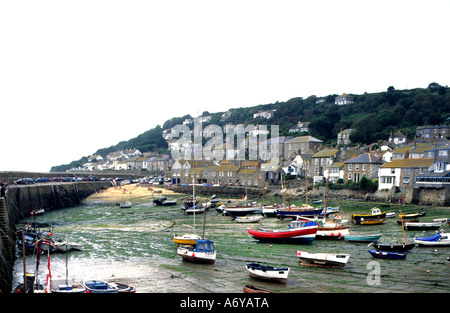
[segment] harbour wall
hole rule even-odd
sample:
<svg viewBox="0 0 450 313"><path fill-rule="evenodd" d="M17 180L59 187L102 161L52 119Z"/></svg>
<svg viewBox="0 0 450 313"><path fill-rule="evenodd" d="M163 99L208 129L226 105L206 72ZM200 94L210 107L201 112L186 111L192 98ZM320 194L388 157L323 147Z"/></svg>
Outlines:
<svg viewBox="0 0 450 313"><path fill-rule="evenodd" d="M57 183L38 184L23 186L8 186L5 197L0 198L0 293L4 292L9 293L12 289L12 270L14 265L15 257L16 230L15 226L18 221L24 218L29 218L32 211L38 209L43 209L46 211L65 208L80 204L83 199L100 190L112 186L111 181L95 181L93 182Z"/></svg>

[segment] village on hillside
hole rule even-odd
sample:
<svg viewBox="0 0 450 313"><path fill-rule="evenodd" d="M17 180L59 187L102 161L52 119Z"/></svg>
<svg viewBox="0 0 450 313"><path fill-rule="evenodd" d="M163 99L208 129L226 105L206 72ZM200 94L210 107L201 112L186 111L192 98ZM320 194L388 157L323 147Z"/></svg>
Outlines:
<svg viewBox="0 0 450 313"><path fill-rule="evenodd" d="M350 140L351 129L346 129L339 132L336 146L332 147L325 146L321 140L309 135L294 137L297 133L308 132L308 122L300 122L289 131L294 136L283 136L266 140L268 150L272 141L277 141L279 146L279 161L274 168L259 158L255 160L240 160L225 158L195 160L173 159L171 154L159 155L153 152L142 152L136 149L119 150L108 154L104 158L99 155L92 155L82 167L70 169L74 172L121 171L132 171L147 176L159 176L169 183L176 185L196 183L217 186L227 186L234 185L260 187L280 184L282 177L295 178L303 178L307 177L315 183L321 183L327 180L335 184L357 183L364 177L378 184L378 190L389 190L393 188L402 191L409 187L440 188L450 186L450 164L449 160L450 148L450 131L447 125L417 127L414 141L408 141L407 136L400 131L394 132L382 143L378 142L368 146L353 146ZM162 132L170 148L176 142L170 135L170 129ZM193 145L186 149L194 149Z"/></svg>

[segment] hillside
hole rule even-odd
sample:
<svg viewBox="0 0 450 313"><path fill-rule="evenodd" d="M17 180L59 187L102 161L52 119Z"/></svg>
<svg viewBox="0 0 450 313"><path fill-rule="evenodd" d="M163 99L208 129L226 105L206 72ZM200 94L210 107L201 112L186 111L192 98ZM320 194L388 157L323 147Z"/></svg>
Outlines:
<svg viewBox="0 0 450 313"><path fill-rule="evenodd" d="M450 110L450 89L446 86L442 86L436 83L430 83L427 88L420 88L404 90L396 90L391 86L384 92L375 93L351 94L353 98L353 104L341 105L335 105L335 94L319 98L313 95L305 99L301 98L293 98L288 101L229 110L226 118L222 117L225 112L219 112L213 113L205 112L201 115L211 115L211 120L207 123L203 123L203 127L212 124L223 126L227 124L279 125L281 137L289 134L288 130L299 122L310 121L309 134L322 140L327 144L335 144L338 131L349 128L356 129L351 139L353 143L368 144L387 139L391 131L399 130L408 135L411 140L414 136L416 127L422 125L433 125L447 123ZM167 144L162 135L163 131L183 122L187 118L192 118L188 115L181 117L175 117L154 128L149 130L130 140L120 142L116 145L98 150L94 153L104 156L108 153L116 150L137 148L142 152L152 151L167 152ZM51 167L51 172L62 171L80 165L87 161L87 156L68 164ZM269 110L275 110L271 119L253 118L253 114Z"/></svg>

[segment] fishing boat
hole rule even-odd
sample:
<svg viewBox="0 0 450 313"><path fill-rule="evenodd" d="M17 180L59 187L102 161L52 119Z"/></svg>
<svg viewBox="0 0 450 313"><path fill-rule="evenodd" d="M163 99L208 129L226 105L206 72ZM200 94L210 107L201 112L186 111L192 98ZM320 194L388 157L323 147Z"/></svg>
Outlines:
<svg viewBox="0 0 450 313"><path fill-rule="evenodd" d="M237 223L256 223L260 221L264 218L262 215L255 215L253 216L235 216L233 220L234 221Z"/></svg>
<svg viewBox="0 0 450 313"><path fill-rule="evenodd" d="M83 286L85 287L86 291L86 293L118 293L120 289L116 286L112 284L106 282L102 280L87 280L83 282Z"/></svg>
<svg viewBox="0 0 450 313"><path fill-rule="evenodd" d="M155 198L153 201L153 203L159 206L172 206L177 204L177 200L168 200L167 197L158 197L160 198Z"/></svg>
<svg viewBox="0 0 450 313"><path fill-rule="evenodd" d="M308 221L293 221L288 229L277 229L273 230L265 229L257 228L259 229L253 229L247 228L247 232L254 238L262 242L289 243L293 243L306 244L310 243L315 239L318 227L317 223Z"/></svg>
<svg viewBox="0 0 450 313"><path fill-rule="evenodd" d="M173 238L173 241L178 244L187 245L196 245L197 241L197 240L202 239L199 235L195 234L184 234L180 236L175 234Z"/></svg>
<svg viewBox="0 0 450 313"><path fill-rule="evenodd" d="M215 262L217 251L214 247L214 243L212 241L203 239L198 239L200 240L196 240L196 245L182 245L177 248L177 254L182 257L183 261L189 261L197 263L201 263L214 264Z"/></svg>
<svg viewBox="0 0 450 313"><path fill-rule="evenodd" d="M131 208L132 205L130 201L125 201L127 202L121 203L120 202L119 207L122 208Z"/></svg>
<svg viewBox="0 0 450 313"><path fill-rule="evenodd" d="M370 250L368 250L371 255L376 258L389 259L405 259L407 255L407 253L406 252L390 251Z"/></svg>
<svg viewBox="0 0 450 313"><path fill-rule="evenodd" d="M379 208L375 207L371 209L371 214L353 214L352 217L352 223L356 224L365 225L376 225L385 223L386 219L386 212L381 212Z"/></svg>
<svg viewBox="0 0 450 313"><path fill-rule="evenodd" d="M30 214L30 215L34 216L43 215L45 212L45 210L41 208L42 209L36 209L31 211Z"/></svg>
<svg viewBox="0 0 450 313"><path fill-rule="evenodd" d="M282 283L286 283L290 270L290 268L286 267L277 267L269 266L257 263L246 263L246 269L248 270L250 277Z"/></svg>
<svg viewBox="0 0 450 313"><path fill-rule="evenodd" d="M344 236L344 240L350 242L359 242L363 243L372 242L379 240L382 235L383 234L364 235L351 235L349 234Z"/></svg>
<svg viewBox="0 0 450 313"><path fill-rule="evenodd" d="M262 289L264 288L257 287L253 285L245 285L243 288L243 292L246 293L274 293L274 292L267 289Z"/></svg>
<svg viewBox="0 0 450 313"><path fill-rule="evenodd" d="M420 238L416 237L414 239L416 244L420 245L421 246L450 246L450 233L447 233L441 232L434 235Z"/></svg>
<svg viewBox="0 0 450 313"><path fill-rule="evenodd" d="M299 259L301 265L308 266L320 267L335 268L343 268L346 264L350 258L351 254L341 253L312 253L304 251L297 251L297 255Z"/></svg>
<svg viewBox="0 0 450 313"><path fill-rule="evenodd" d="M408 230L435 230L439 229L442 225L442 222L417 222L413 223L405 222L405 229Z"/></svg>

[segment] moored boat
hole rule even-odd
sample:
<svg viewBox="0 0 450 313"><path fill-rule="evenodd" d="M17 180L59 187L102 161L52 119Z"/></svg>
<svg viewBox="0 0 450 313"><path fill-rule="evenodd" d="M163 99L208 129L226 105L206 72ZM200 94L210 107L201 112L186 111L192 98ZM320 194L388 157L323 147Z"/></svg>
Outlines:
<svg viewBox="0 0 450 313"><path fill-rule="evenodd" d="M304 251L297 251L297 255L299 259L301 265L318 267L337 268L343 268L347 263L351 255L352 254L340 253L312 253Z"/></svg>
<svg viewBox="0 0 450 313"><path fill-rule="evenodd" d="M415 247L415 243L407 243L409 244L404 243L400 244L401 243L380 243L376 241L375 241L370 244L371 245L376 249L382 251L388 251L405 252L410 250L414 248Z"/></svg>
<svg viewBox="0 0 450 313"><path fill-rule="evenodd" d="M352 223L356 224L365 225L375 225L384 223L386 220L386 212L381 212L379 208L375 207L371 209L371 214L353 214L352 217Z"/></svg>
<svg viewBox="0 0 450 313"><path fill-rule="evenodd" d="M254 278L272 281L280 283L286 283L290 270L290 268L286 267L277 267L269 266L257 263L247 263L246 268L248 271L250 276Z"/></svg>
<svg viewBox="0 0 450 313"><path fill-rule="evenodd" d="M284 218L288 217L292 218L301 217L316 217L320 215L324 209L320 207L316 208L310 205L304 204L303 205L299 207L293 206L286 207L281 209L277 209L277 217L280 218Z"/></svg>
<svg viewBox="0 0 450 313"><path fill-rule="evenodd" d="M364 243L371 242L379 240L382 235L383 234L364 235L354 235L348 234L344 236L344 240L350 242L359 242Z"/></svg>
<svg viewBox="0 0 450 313"><path fill-rule="evenodd" d="M102 280L86 280L82 283L86 290L86 293L118 293L119 291L118 287L114 285L108 283Z"/></svg>
<svg viewBox="0 0 450 313"><path fill-rule="evenodd" d="M252 216L235 216L233 220L237 223L256 223L260 221L264 218L262 215L256 215Z"/></svg>
<svg viewBox="0 0 450 313"><path fill-rule="evenodd" d="M305 221L292 221L289 229L277 229L273 230L267 229L253 229L247 228L247 232L254 238L262 242L289 243L295 243L306 244L310 243L315 239L318 227L317 223Z"/></svg>
<svg viewBox="0 0 450 313"><path fill-rule="evenodd" d="M439 232L438 234L426 237L419 238L417 237L414 238L416 244L423 246L450 246L450 233Z"/></svg>
<svg viewBox="0 0 450 313"><path fill-rule="evenodd" d="M198 240L202 239L199 235L195 234L189 234L177 235L175 234L173 238L173 241L178 244L187 245L196 245L197 241Z"/></svg>
<svg viewBox="0 0 450 313"><path fill-rule="evenodd" d="M136 288L133 286L126 284L118 282L109 282L107 283L118 288L118 292L121 293L134 293L136 292Z"/></svg>
<svg viewBox="0 0 450 313"><path fill-rule="evenodd" d="M369 252L372 256L376 258L389 259L405 259L407 255L407 253L406 252L392 251L371 250L370 250L369 251Z"/></svg>
<svg viewBox="0 0 450 313"><path fill-rule="evenodd" d="M153 201L153 203L159 206L172 206L177 204L177 200L168 200L167 197L158 197L160 198L155 198Z"/></svg>
<svg viewBox="0 0 450 313"><path fill-rule="evenodd" d="M422 210L421 211L416 213L400 214L399 217L405 219L414 219L419 217L427 215L426 214L426 212Z"/></svg>
<svg viewBox="0 0 450 313"><path fill-rule="evenodd" d="M72 280L70 283L66 280L62 281L57 281L53 280L52 283L52 292L55 293L73 294L76 293L85 293L86 289L82 284Z"/></svg>
<svg viewBox="0 0 450 313"><path fill-rule="evenodd" d="M405 222L405 229L408 230L435 230L439 229L442 225L442 222L438 221L440 222L417 222L413 223Z"/></svg>
<svg viewBox="0 0 450 313"><path fill-rule="evenodd" d="M196 245L182 245L177 248L177 254L183 258L183 260L197 263L201 263L214 264L215 262L217 252L214 247L214 243L212 241L203 239L196 240Z"/></svg>
<svg viewBox="0 0 450 313"><path fill-rule="evenodd" d="M243 216L249 214L257 213L262 211L261 206L257 205L247 204L249 205L235 206L227 206L222 210L222 214L233 216Z"/></svg>
<svg viewBox="0 0 450 313"><path fill-rule="evenodd" d="M274 293L274 292L267 289L262 289L264 288L257 287L253 285L245 285L243 288L243 292L246 293Z"/></svg>

